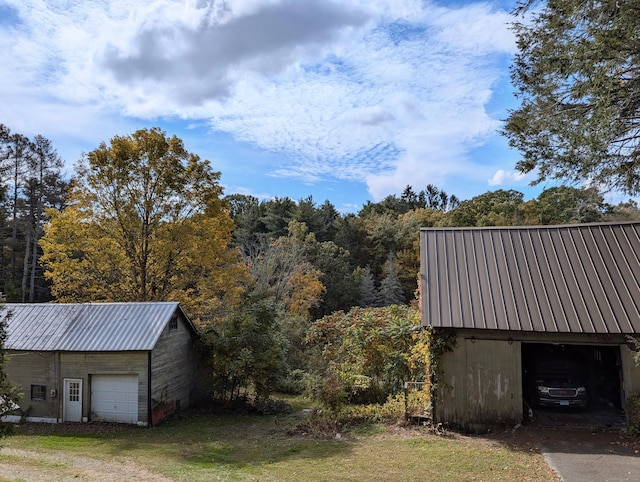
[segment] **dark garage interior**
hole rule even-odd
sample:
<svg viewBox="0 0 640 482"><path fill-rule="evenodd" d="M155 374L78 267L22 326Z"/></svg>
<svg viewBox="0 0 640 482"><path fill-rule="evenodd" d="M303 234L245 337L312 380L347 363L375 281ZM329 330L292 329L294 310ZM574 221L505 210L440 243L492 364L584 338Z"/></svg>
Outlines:
<svg viewBox="0 0 640 482"><path fill-rule="evenodd" d="M556 425L575 424L602 425L610 426L623 422L621 387L622 377L619 346L530 343L522 343L522 352L524 419L531 422Z"/></svg>

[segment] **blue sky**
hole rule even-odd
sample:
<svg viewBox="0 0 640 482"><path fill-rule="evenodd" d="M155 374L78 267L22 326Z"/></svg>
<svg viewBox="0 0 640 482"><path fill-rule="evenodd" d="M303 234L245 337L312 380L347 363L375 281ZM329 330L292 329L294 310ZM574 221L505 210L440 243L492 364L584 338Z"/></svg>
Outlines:
<svg viewBox="0 0 640 482"><path fill-rule="evenodd" d="M41 134L50 139L68 165L68 173L80 156L116 135L127 135L140 128L157 126L184 139L187 149L211 161L214 169L219 170L226 194L241 193L264 199L287 196L297 200L311 195L319 204L328 199L342 212L356 212L367 200L378 201L390 194L400 194L407 184L419 191L430 183L463 199L495 189L516 189L533 198L543 186L528 188L531 178L513 171L519 156L498 132L509 108L516 106L509 79L509 63L515 51L515 39L509 28L514 2L476 2L397 0L56 0L0 0L0 122L17 132L30 136Z"/></svg>

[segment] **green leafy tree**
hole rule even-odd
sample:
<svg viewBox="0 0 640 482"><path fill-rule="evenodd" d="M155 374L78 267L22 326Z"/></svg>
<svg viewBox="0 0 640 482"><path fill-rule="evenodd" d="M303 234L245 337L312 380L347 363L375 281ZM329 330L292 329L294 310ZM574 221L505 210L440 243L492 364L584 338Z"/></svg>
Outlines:
<svg viewBox="0 0 640 482"><path fill-rule="evenodd" d="M523 223L524 215L523 208L524 202L522 193L514 190L495 190L473 197L472 199L461 202L456 208L447 213L447 221L450 225L459 227L472 226L502 226L519 225Z"/></svg>
<svg viewBox="0 0 640 482"><path fill-rule="evenodd" d="M168 136L158 128L135 131L131 136L114 137L108 145L104 143L88 154L76 167L76 178L70 193L70 205L61 211L49 211L51 219L40 242L48 277L52 283L52 292L58 301L147 301L170 300L180 301L193 318L204 322L235 303L243 287L245 273L236 251L229 247L233 224L220 197L219 173L212 171L208 162L187 151L179 138Z"/></svg>
<svg viewBox="0 0 640 482"><path fill-rule="evenodd" d="M537 182L550 178L562 179L580 183L587 181L631 194L640 193L640 7L636 0L561 0L547 1L540 6L533 0L523 2L517 13L527 12L527 20L514 24L519 51L512 65L512 77L521 105L509 115L504 131L511 145L523 152L523 160L516 165L521 172L537 171Z"/></svg>
<svg viewBox="0 0 640 482"><path fill-rule="evenodd" d="M214 325L209 325L203 334L206 346L210 347L214 394L217 398L231 400L252 389L258 398L267 398L285 372L285 361L277 321L277 310L275 305L267 300L245 298L239 308L235 310L224 320Z"/></svg>
<svg viewBox="0 0 640 482"><path fill-rule="evenodd" d="M288 235L288 230L289 222L294 220L294 214L297 208L296 202L287 197L283 198L275 198L263 203L263 214L261 221L265 227L265 231L270 235L271 240L279 237Z"/></svg>
<svg viewBox="0 0 640 482"><path fill-rule="evenodd" d="M602 220L605 212L609 209L600 193L595 188L579 189L568 186L559 186L546 189L534 200L529 201L524 208L526 224L540 224L544 225L557 224L565 224L597 222Z"/></svg>
<svg viewBox="0 0 640 482"><path fill-rule="evenodd" d="M358 288L353 275L353 267L350 260L350 253L332 241L310 243L307 247L307 253L312 264L320 273L320 281L326 289L321 303L312 310L312 317L316 319L335 311L347 310L358 303Z"/></svg>

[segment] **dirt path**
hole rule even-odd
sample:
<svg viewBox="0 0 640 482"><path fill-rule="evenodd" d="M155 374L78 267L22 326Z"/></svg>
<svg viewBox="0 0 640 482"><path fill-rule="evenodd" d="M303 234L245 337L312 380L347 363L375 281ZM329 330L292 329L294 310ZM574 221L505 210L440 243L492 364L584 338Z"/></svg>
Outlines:
<svg viewBox="0 0 640 482"><path fill-rule="evenodd" d="M67 481L89 480L99 482L128 480L126 481L144 481L159 482L172 480L158 474L153 473L142 467L137 466L133 461L121 458L109 461L104 461L76 455L66 455L62 452L46 453L8 448L1 448L0 453L0 480L9 481L15 480L40 482L44 480ZM52 473L56 474L52 480Z"/></svg>

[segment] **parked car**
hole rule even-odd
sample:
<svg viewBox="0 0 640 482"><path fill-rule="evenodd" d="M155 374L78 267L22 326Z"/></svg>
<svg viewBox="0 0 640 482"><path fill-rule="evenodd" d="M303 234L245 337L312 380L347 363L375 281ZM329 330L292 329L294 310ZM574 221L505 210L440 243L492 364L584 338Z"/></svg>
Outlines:
<svg viewBox="0 0 640 482"><path fill-rule="evenodd" d="M562 360L555 361L545 361L538 364L535 368L534 378L535 388L535 401L538 406L547 407L578 407L583 408L587 407L589 399L585 379L586 378L579 364Z"/></svg>

